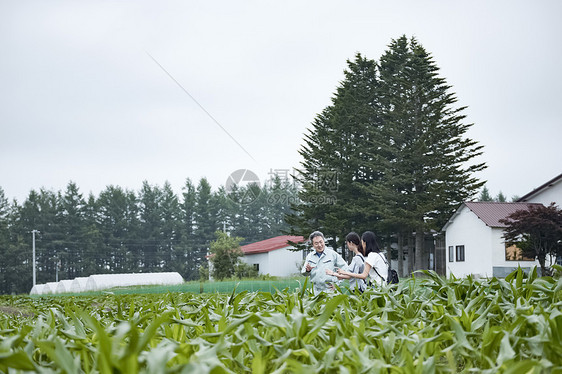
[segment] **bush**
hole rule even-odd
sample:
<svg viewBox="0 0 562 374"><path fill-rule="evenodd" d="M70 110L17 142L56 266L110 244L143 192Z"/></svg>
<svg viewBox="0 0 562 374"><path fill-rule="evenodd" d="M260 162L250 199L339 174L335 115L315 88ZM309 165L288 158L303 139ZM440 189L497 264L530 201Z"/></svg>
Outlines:
<svg viewBox="0 0 562 374"><path fill-rule="evenodd" d="M239 261L234 267L234 273L235 277L239 279L248 278L257 278L258 276L258 271L253 267L255 266Z"/></svg>

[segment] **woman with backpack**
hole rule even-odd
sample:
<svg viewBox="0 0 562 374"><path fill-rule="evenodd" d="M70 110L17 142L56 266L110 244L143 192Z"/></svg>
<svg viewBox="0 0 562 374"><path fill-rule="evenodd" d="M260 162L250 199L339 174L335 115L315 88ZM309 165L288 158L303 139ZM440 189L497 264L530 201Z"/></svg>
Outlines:
<svg viewBox="0 0 562 374"><path fill-rule="evenodd" d="M363 254L363 249L360 238L358 234L354 232L350 232L346 237L346 244L349 250L355 254L349 266L349 272L354 273L360 274L364 271L365 261ZM357 288L360 292L364 292L366 288L366 281L363 279L350 277L350 291L352 292Z"/></svg>
<svg viewBox="0 0 562 374"><path fill-rule="evenodd" d="M362 234L361 240L364 256L366 256L365 261L365 265L362 273L354 273L340 269L335 273L338 278L345 279L356 278L366 280L368 276L373 284L383 285L388 280L386 279L388 272L388 265L381 252L376 240L376 236L372 231L367 231Z"/></svg>

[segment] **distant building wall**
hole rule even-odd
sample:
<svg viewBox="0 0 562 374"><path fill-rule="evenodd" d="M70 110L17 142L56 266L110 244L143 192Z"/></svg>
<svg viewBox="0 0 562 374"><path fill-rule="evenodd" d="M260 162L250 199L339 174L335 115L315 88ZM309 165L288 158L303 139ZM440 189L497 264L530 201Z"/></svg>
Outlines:
<svg viewBox="0 0 562 374"><path fill-rule="evenodd" d="M471 274L482 277L492 276L492 257L491 229L487 226L474 214L464 206L459 214L447 229L446 236L446 260L447 276L464 277ZM458 246L464 246L464 261L458 261L456 257ZM452 258L450 251L452 246Z"/></svg>
<svg viewBox="0 0 562 374"><path fill-rule="evenodd" d="M275 276L289 276L294 275L300 272L300 268L297 267L297 264L302 264L302 251L291 251L286 248L281 249L270 252L270 259L269 257L270 265L270 269L269 274Z"/></svg>
<svg viewBox="0 0 562 374"><path fill-rule="evenodd" d="M248 264L254 265L258 265L259 274L284 277L293 275L299 272L296 263L302 263L302 251L290 251L286 248L281 248L269 252L253 254L248 254L242 257L242 261Z"/></svg>
<svg viewBox="0 0 562 374"><path fill-rule="evenodd" d="M492 254L493 267L492 276L504 278L510 273L520 267L526 272L530 270L535 266L539 266L538 261L508 261L506 258L505 239L503 238L504 230L500 228L494 228L492 231L492 242L494 246L494 250Z"/></svg>

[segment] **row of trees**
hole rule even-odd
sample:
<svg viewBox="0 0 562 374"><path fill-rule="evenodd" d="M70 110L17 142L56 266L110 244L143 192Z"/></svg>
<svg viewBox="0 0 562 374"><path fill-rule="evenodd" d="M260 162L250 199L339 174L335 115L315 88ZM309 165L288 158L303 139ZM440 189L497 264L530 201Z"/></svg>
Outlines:
<svg viewBox="0 0 562 374"><path fill-rule="evenodd" d="M196 187L188 178L179 197L168 183L158 186L144 182L140 191L136 192L116 186L109 186L97 196L84 197L75 183L69 183L65 191L54 192L49 190L31 191L23 203L9 202L0 187L0 293L29 292L32 284L32 231L37 229L36 242L37 283L67 279L99 273L116 273L166 271L177 271L187 280L198 279L200 265L205 264L210 242L216 239L215 232L223 229L234 236L243 238L243 244L276 236L288 228L283 216L290 212L289 202L296 197L296 187L276 177L263 185L235 186L227 192L222 186L215 192L203 177ZM246 202L248 194L253 197L251 203Z"/></svg>
<svg viewBox="0 0 562 374"><path fill-rule="evenodd" d="M374 230L383 241L396 241L401 251L402 243L415 235L415 249L408 257L410 266L416 269L426 268L426 262L422 259L424 235L432 230L439 230L460 204L474 196L484 183L473 174L484 169L486 164L473 161L482 153L482 146L465 135L471 124L464 123L463 107L455 107L457 100L444 79L438 76L439 70L429 53L416 40L403 36L391 42L388 49L377 62L357 54L354 61L348 61L344 79L338 87L330 104L315 118L300 150L303 160L295 176L302 186L299 203L293 206L295 212L287 218L292 228L291 233L303 235L316 228L322 228L332 246L341 247L347 231ZM400 270L402 266L402 256L398 256Z"/></svg>
<svg viewBox="0 0 562 374"><path fill-rule="evenodd" d="M494 198L491 194L489 190L486 186L484 186L481 191L479 196L478 197L478 201L489 202L507 202L507 198L503 193L501 190ZM517 196L513 196L511 200L513 202L517 201L520 198Z"/></svg>

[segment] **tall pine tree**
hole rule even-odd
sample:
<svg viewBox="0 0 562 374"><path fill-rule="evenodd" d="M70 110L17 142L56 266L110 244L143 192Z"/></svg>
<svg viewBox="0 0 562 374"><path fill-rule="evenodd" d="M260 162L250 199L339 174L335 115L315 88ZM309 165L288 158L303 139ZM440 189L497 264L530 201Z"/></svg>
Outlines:
<svg viewBox="0 0 562 374"><path fill-rule="evenodd" d="M294 177L301 186L299 197L300 201L292 206L293 212L287 216L287 221L291 226L290 233L306 236L312 231L318 229L322 230L326 236L330 245L335 248L341 245L348 231L372 229L377 223L378 217L374 206L366 207L368 197L362 187L376 179L377 175L367 165L365 147L371 136L376 136L380 125L376 98L377 88L376 63L357 54L354 61L347 61L347 68L344 72L345 78L338 87L332 99L332 104L324 109L315 119L304 140L304 144L299 152L303 158L301 166Z"/></svg>
<svg viewBox="0 0 562 374"><path fill-rule="evenodd" d="M74 279L75 277L82 276L84 259L85 255L84 250L83 238L86 233L86 226L85 213L86 203L75 182L69 182L64 194L59 194L59 207L58 211L60 224L59 231L63 234L60 240L60 245L57 255L57 260L60 265L59 274L59 280L66 279Z"/></svg>
<svg viewBox="0 0 562 374"><path fill-rule="evenodd" d="M379 96L382 112L382 132L368 149L373 161L372 166L380 171L380 180L371 186L371 195L381 210L384 221L401 228L401 231L415 230L415 269L426 268L423 250L424 234L432 229L439 229L451 215L461 202L474 195L483 183L472 175L486 167L483 163L474 163L473 158L480 155L482 146L464 136L472 124L464 124L463 107L454 107L457 100L444 79L438 76L438 68L431 57L415 38L409 40L404 36L393 41L380 61L380 75Z"/></svg>

